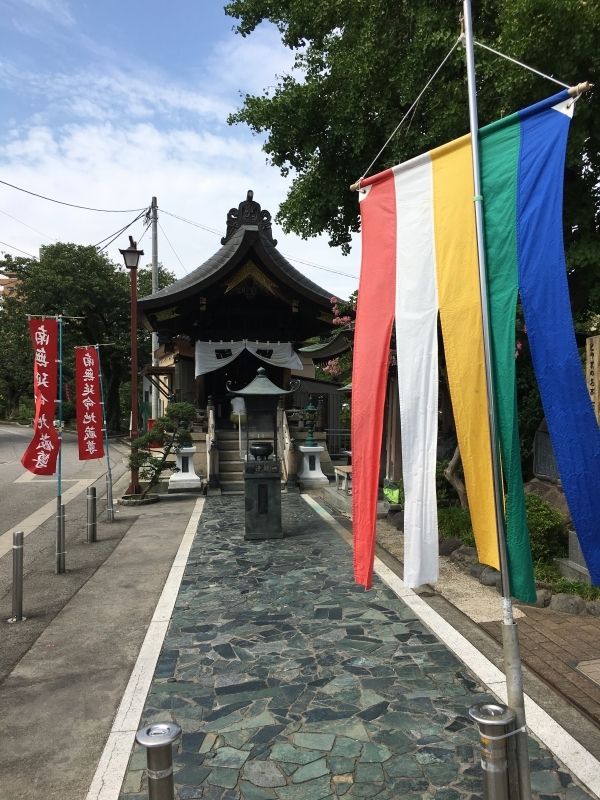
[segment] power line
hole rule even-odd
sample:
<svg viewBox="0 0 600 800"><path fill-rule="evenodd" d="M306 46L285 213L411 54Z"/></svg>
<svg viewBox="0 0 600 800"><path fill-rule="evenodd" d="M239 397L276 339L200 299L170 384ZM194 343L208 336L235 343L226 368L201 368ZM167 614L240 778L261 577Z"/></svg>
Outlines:
<svg viewBox="0 0 600 800"><path fill-rule="evenodd" d="M56 242L59 241L56 238L44 233L37 229L29 225L23 221L17 218L1 209L0 208L0 213L1 213L26 227L32 231L48 239L52 240Z"/></svg>
<svg viewBox="0 0 600 800"><path fill-rule="evenodd" d="M102 243L110 239L107 243L100 247L100 252L106 249L123 233L136 222L145 214L146 209L143 209L132 221L114 233L104 238L94 245L97 249Z"/></svg>
<svg viewBox="0 0 600 800"><path fill-rule="evenodd" d="M187 270L174 248L159 221L158 224L160 229L171 249L174 254L178 260L180 264L186 275L189 274L189 270Z"/></svg>
<svg viewBox="0 0 600 800"><path fill-rule="evenodd" d="M161 212L193 226L206 231L221 236L221 231L199 223L193 221L172 213L160 208Z"/></svg>
<svg viewBox="0 0 600 800"><path fill-rule="evenodd" d="M109 209L90 207L71 203L55 199L26 189L15 185L0 179L0 183L14 189L39 198L55 203L66 206L89 211L105 213L132 213L145 210L140 208L132 209Z"/></svg>
<svg viewBox="0 0 600 800"><path fill-rule="evenodd" d="M281 251L284 256L289 259L310 267L342 276L351 278L358 280L357 276L341 271L325 267L319 264L298 258L285 253ZM161 208L161 212L188 224L219 236L221 235L221 231L201 224L167 211Z"/></svg>
<svg viewBox="0 0 600 800"><path fill-rule="evenodd" d="M21 249L2 241L0 241L0 245L3 245L10 248L11 249L24 254L36 260L39 260L38 257Z"/></svg>

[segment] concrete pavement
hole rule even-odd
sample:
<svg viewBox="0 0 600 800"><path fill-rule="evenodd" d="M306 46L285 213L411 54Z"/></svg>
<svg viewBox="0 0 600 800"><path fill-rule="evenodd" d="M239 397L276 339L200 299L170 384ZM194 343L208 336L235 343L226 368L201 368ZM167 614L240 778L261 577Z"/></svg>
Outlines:
<svg viewBox="0 0 600 800"><path fill-rule="evenodd" d="M0 713L5 733L0 739L0 799L8 800L81 800L86 794L169 571L197 498L178 496L142 509L119 507L118 523L99 525L98 545L77 544L82 555L78 558L74 542L67 555L67 576L48 575L36 587L26 583L25 622L14 625L3 625L3 649L16 664L0 686ZM60 610L55 614L56 594L71 592ZM95 567L88 561L94 556L98 559Z"/></svg>

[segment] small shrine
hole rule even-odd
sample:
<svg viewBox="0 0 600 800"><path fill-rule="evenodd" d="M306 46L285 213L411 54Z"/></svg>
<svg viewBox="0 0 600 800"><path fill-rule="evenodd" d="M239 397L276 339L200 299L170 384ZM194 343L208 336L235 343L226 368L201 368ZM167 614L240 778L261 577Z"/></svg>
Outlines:
<svg viewBox="0 0 600 800"><path fill-rule="evenodd" d="M207 477L210 488L242 492L244 455L232 403L232 392L248 385L262 366L270 382L287 391L293 378L301 380L298 389L286 395L278 411L277 437L284 481L293 486L296 474L295 453L303 440L302 411L311 395L319 400L319 423L316 434L325 444L325 429L338 428L339 400L337 385L316 378L311 353L302 349L308 339L332 333L331 293L301 274L278 250L272 231L271 214L254 199L253 191L248 191L246 199L227 213L225 234L217 251L190 274L154 294L140 299L138 307L143 326L158 334L159 347L155 354L160 366L145 369L146 377L161 387L163 409L167 398L194 403L198 410L195 464L197 471ZM323 470L334 473L325 448Z"/></svg>

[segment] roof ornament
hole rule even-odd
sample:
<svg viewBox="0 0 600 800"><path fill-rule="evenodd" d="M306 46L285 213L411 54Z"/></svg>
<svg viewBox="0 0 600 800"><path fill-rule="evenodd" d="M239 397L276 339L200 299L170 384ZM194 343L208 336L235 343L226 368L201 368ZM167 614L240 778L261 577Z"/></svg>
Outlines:
<svg viewBox="0 0 600 800"><path fill-rule="evenodd" d="M276 247L277 241L273 239L271 225L271 215L269 211L265 210L261 210L260 204L253 199L253 190L248 190L246 200L240 203L237 209L233 208L228 211L226 222L227 227L225 236L220 240L223 246L239 228L248 225L256 225L267 237L270 242Z"/></svg>

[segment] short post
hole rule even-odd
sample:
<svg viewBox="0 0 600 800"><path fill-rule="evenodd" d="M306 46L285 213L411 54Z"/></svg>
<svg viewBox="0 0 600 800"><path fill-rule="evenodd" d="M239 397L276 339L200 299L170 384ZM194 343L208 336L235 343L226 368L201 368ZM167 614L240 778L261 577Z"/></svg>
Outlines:
<svg viewBox="0 0 600 800"><path fill-rule="evenodd" d="M97 541L97 526L96 503L96 487L88 487L86 494L87 517L86 530L86 543L93 543Z"/></svg>
<svg viewBox="0 0 600 800"><path fill-rule="evenodd" d="M20 622L26 619L23 615L23 547L24 535L23 531L13 531L13 574L12 597L12 617L7 621L10 623Z"/></svg>
<svg viewBox="0 0 600 800"><path fill-rule="evenodd" d="M65 563L65 508L64 504L59 504L57 510L57 530L56 553L56 574L62 574L66 572Z"/></svg>
<svg viewBox="0 0 600 800"><path fill-rule="evenodd" d="M106 497L107 501L106 512L106 518L107 522L113 522L115 514L114 510L113 499L113 490L111 476L108 471L106 474Z"/></svg>
<svg viewBox="0 0 600 800"><path fill-rule="evenodd" d="M143 727L136 734L136 741L146 749L149 800L174 800L173 764L172 745L179 737L182 731L181 727L175 723L158 723Z"/></svg>
<svg viewBox="0 0 600 800"><path fill-rule="evenodd" d="M511 736L514 730L515 716L514 712L502 704L492 703L482 703L472 706L469 710L469 715L478 725L480 737L481 761L483 772L483 800L518 800L518 793L510 791L508 745Z"/></svg>

